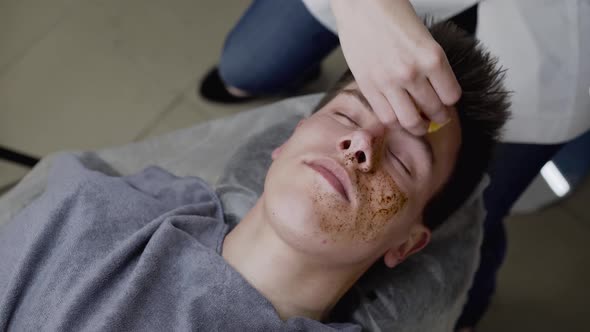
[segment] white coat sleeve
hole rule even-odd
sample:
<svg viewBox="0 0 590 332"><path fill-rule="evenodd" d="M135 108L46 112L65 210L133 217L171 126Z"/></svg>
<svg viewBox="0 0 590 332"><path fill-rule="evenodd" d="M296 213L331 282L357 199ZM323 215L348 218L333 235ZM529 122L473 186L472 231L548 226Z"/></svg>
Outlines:
<svg viewBox="0 0 590 332"><path fill-rule="evenodd" d="M418 15L423 18L427 16L437 22L445 20L455 15L479 2L479 0L412 0L410 1ZM302 0L304 4L311 14L328 29L337 34L336 20L331 10L330 4L330 0Z"/></svg>

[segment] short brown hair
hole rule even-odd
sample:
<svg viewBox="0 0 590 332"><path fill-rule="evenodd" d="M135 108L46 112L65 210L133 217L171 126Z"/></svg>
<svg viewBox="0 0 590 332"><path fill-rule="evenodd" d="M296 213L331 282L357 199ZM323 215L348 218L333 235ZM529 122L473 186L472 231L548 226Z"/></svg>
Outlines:
<svg viewBox="0 0 590 332"><path fill-rule="evenodd" d="M496 59L480 45L478 40L471 36L451 22L442 22L430 26L429 30L435 40L442 48L462 89L462 96L456 105L461 129L462 141L454 169L443 188L431 198L424 211L424 224L431 229L435 229L463 204L481 180L491 159L493 150L502 128L509 117L509 93L502 84L505 71L499 67ZM316 112L334 98L346 86L355 79L348 69L322 99L313 111Z"/></svg>

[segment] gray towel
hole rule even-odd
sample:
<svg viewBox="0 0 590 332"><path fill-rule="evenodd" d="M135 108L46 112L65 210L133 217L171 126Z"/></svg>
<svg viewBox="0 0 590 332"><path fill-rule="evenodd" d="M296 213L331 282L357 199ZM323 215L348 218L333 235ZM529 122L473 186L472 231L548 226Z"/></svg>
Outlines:
<svg viewBox="0 0 590 332"><path fill-rule="evenodd" d="M484 181L470 200L434 233L431 243L422 251L394 269L381 274L377 271L368 274L352 288L351 293L360 298L360 302L347 306L350 313L347 318L372 331L398 331L411 332L434 331L451 332L463 306L477 264L484 214L481 193L485 185ZM234 224L251 207L259 194L259 182L265 174L272 143L263 131L274 131L273 126L283 126L282 122L292 122L294 117L307 115L323 95L319 94L293 98L229 117L203 123L144 141L103 149L95 153L119 174L130 174L138 172L149 165L157 165L177 175L190 175L200 177L213 184L221 177L229 181L221 183L220 191L225 211L234 216ZM6 222L45 190L50 167L55 159L55 155L47 156L11 191L0 198L0 225ZM262 143L254 159L239 151L243 144L236 144L236 136L248 146ZM102 170L101 162L88 157L85 153L85 164L92 164ZM250 175L238 178L230 173Z"/></svg>

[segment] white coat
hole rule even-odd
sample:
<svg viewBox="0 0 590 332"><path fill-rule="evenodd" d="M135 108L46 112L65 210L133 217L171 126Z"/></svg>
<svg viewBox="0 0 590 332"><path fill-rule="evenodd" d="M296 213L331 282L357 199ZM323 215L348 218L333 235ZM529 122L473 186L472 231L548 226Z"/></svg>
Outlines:
<svg viewBox="0 0 590 332"><path fill-rule="evenodd" d="M419 16L431 16L437 21L446 19L479 2L478 13L477 37L492 54L498 57L501 65L508 70L505 83L506 88L514 92L512 99L512 117L505 128L504 141L511 142L548 144L568 141L590 129L590 0L412 0L411 2ZM336 21L330 9L329 0L302 0L310 11L325 27L336 33Z"/></svg>

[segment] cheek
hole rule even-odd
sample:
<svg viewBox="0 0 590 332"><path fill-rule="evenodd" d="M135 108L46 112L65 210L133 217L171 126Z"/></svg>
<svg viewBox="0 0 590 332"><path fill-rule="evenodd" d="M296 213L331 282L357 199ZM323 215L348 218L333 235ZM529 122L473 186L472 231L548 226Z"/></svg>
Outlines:
<svg viewBox="0 0 590 332"><path fill-rule="evenodd" d="M350 206L343 201L342 200L337 193L327 191L318 184L317 183L313 185L312 196L312 200L315 208L314 209L317 213L318 227L322 234L329 235L333 241L339 237L351 233L350 225L351 217L353 216L350 212Z"/></svg>
<svg viewBox="0 0 590 332"><path fill-rule="evenodd" d="M391 176L384 171L378 171L370 174L363 174L363 176L357 178L360 198L359 207L355 221L355 225L356 235L364 241L374 241L379 235L384 233L385 228L393 221L393 217L398 214L407 202L407 197L400 189Z"/></svg>
<svg viewBox="0 0 590 332"><path fill-rule="evenodd" d="M295 238L301 236L308 236L314 232L315 228L313 224L315 204L311 198L310 191L310 178L308 174L302 170L302 166L298 167L288 161L275 161L269 170L266 177L264 188L264 206L267 214L270 218L276 230L285 237L297 241L301 240Z"/></svg>
<svg viewBox="0 0 590 332"><path fill-rule="evenodd" d="M356 186L359 200L356 210L345 202L335 193L326 191L319 188L314 189L313 199L321 232L330 236L332 241L345 240L360 242L372 242L385 232L387 227L394 220L394 216L406 205L407 197L399 188L390 176L385 172L377 172L370 174L358 173Z"/></svg>

